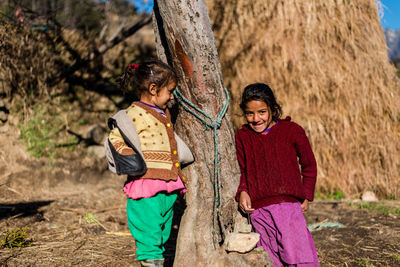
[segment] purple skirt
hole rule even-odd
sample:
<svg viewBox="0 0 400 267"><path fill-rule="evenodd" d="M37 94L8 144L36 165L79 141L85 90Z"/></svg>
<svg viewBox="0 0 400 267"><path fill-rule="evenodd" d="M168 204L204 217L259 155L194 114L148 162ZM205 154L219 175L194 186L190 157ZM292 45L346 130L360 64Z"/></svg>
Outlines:
<svg viewBox="0 0 400 267"><path fill-rule="evenodd" d="M256 209L251 215L251 221L255 232L260 233L260 240L257 246L263 246L264 250L268 252L270 257L274 262L274 267L279 266L314 266L319 266L318 258L312 237L309 231L299 202L289 202L270 205L262 208Z"/></svg>

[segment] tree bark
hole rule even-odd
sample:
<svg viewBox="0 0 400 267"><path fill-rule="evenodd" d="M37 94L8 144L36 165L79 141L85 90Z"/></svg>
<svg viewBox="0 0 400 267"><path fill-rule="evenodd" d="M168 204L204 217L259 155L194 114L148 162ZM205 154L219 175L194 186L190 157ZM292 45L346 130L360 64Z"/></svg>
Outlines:
<svg viewBox="0 0 400 267"><path fill-rule="evenodd" d="M212 117L216 119L227 99L224 90L224 86L214 38L209 20L207 8L204 1L164 0L155 1L153 16L153 22L156 38L157 50L159 58L169 63L177 72L179 79L179 86L184 96ZM213 222L215 214L213 207L215 199L214 184L214 151L213 130L205 130L205 125L198 119L183 109L180 104L179 114L175 126L178 133L191 147L196 159L195 163L189 166L185 171L189 181L186 202L187 206L181 221L177 243L175 261L174 266L257 266L237 254L227 254L217 241L216 245L213 238L214 229ZM235 153L233 125L228 111L218 132L218 148L220 155L220 174L222 186L221 200L222 208L222 216L228 231L232 228L234 216L237 212L237 204L234 199L240 175Z"/></svg>

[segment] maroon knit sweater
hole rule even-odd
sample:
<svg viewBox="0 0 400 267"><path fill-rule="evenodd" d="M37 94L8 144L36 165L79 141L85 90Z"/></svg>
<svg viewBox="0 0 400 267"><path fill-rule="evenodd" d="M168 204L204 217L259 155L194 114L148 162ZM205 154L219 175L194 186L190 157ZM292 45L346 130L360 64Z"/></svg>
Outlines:
<svg viewBox="0 0 400 267"><path fill-rule="evenodd" d="M305 199L312 201L314 197L314 193L317 171L316 161L308 139L303 128L297 124L290 121L291 117L287 117L273 126L267 135L263 135L252 130L248 124L244 125L236 132L235 136L237 156L241 172L240 182L235 199L239 201L240 192L245 191L248 193L251 199L252 208L256 209L273 204L284 202L301 202Z"/></svg>

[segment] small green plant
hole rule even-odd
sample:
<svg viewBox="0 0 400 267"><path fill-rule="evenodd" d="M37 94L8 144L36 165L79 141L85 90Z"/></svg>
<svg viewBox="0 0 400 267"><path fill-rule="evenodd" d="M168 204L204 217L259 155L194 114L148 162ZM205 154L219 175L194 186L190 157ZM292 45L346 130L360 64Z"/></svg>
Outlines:
<svg viewBox="0 0 400 267"><path fill-rule="evenodd" d="M340 200L345 198L345 194L341 191L339 190L335 190L333 193L323 194L316 192L315 197L320 200Z"/></svg>
<svg viewBox="0 0 400 267"><path fill-rule="evenodd" d="M400 214L400 209L392 207L385 206L383 203L351 203L350 206L355 207L361 209L365 209L371 211L375 210L376 211L380 212L386 215L389 214Z"/></svg>
<svg viewBox="0 0 400 267"><path fill-rule="evenodd" d="M78 142L76 136L65 136L65 124L59 115L55 115L51 112L45 109L44 105L37 104L33 109L32 116L31 114L25 123L18 125L21 133L19 137L24 143L30 155L37 158L43 157L47 157L54 160L58 151L65 148L70 151L74 150L75 146Z"/></svg>
<svg viewBox="0 0 400 267"><path fill-rule="evenodd" d="M78 121L78 125L81 125L79 126L84 125L88 123L88 120L85 118L83 118Z"/></svg>
<svg viewBox="0 0 400 267"><path fill-rule="evenodd" d="M71 121L75 121L73 115L69 116L70 111L68 110L59 111L55 110L47 110L47 108L53 105L46 103L48 104L38 104L34 106L31 114L25 122L18 125L20 132L19 138L24 142L26 148L30 155L37 158L44 157L50 158L52 164L58 154L67 151L73 151L79 143L77 136L67 133L66 128L66 124ZM60 112L67 115L61 118Z"/></svg>
<svg viewBox="0 0 400 267"><path fill-rule="evenodd" d="M368 259L363 259L357 258L355 261L355 263L359 266L368 267L372 267L373 265L369 263Z"/></svg>
<svg viewBox="0 0 400 267"><path fill-rule="evenodd" d="M33 114L25 124L19 126L21 132L20 139L23 140L30 155L37 158L44 156L48 156L50 157L54 156L55 150L55 144L54 135L57 129L54 124L50 119L48 114L46 113L44 109L37 105L34 109Z"/></svg>
<svg viewBox="0 0 400 267"><path fill-rule="evenodd" d="M396 200L395 196L394 195L390 195L385 198L388 200Z"/></svg>
<svg viewBox="0 0 400 267"><path fill-rule="evenodd" d="M99 223L96 215L92 213L88 213L90 212L86 213L85 214L83 218L85 224L97 224Z"/></svg>
<svg viewBox="0 0 400 267"><path fill-rule="evenodd" d="M349 249L345 248L344 249L343 247L342 252L345 253L352 255L351 251Z"/></svg>
<svg viewBox="0 0 400 267"><path fill-rule="evenodd" d="M398 254L392 254L391 256L396 259L400 260L400 255Z"/></svg>
<svg viewBox="0 0 400 267"><path fill-rule="evenodd" d="M343 192L339 190L335 190L332 197L333 197L334 200L340 200L345 198L345 196Z"/></svg>
<svg viewBox="0 0 400 267"><path fill-rule="evenodd" d="M28 234L28 227L23 227L25 228L18 228L10 230L7 230L4 235L1 239L1 247L4 248L28 247L32 245L33 241L32 240L27 238Z"/></svg>
<svg viewBox="0 0 400 267"><path fill-rule="evenodd" d="M84 223L87 224L94 224L98 225L104 229L105 230L107 230L98 220L96 215L92 213L85 213L84 217L83 218Z"/></svg>

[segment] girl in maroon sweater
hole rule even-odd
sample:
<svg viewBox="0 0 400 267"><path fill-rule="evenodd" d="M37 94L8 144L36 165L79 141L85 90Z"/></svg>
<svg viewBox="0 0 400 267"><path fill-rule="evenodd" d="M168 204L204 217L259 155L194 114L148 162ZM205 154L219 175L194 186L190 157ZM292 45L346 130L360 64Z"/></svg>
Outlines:
<svg viewBox="0 0 400 267"><path fill-rule="evenodd" d="M268 84L256 83L247 86L244 90L240 106L248 122L237 131L235 136L237 156L241 172L240 183L237 191L236 198L242 211L250 214L252 224L255 231L260 234L259 246L263 246L274 262L274 266L319 266L318 259L312 237L308 230L303 213L308 210L308 202L313 200L317 171L315 158L308 139L302 127L291 121L290 116L280 120L281 108Z"/></svg>

